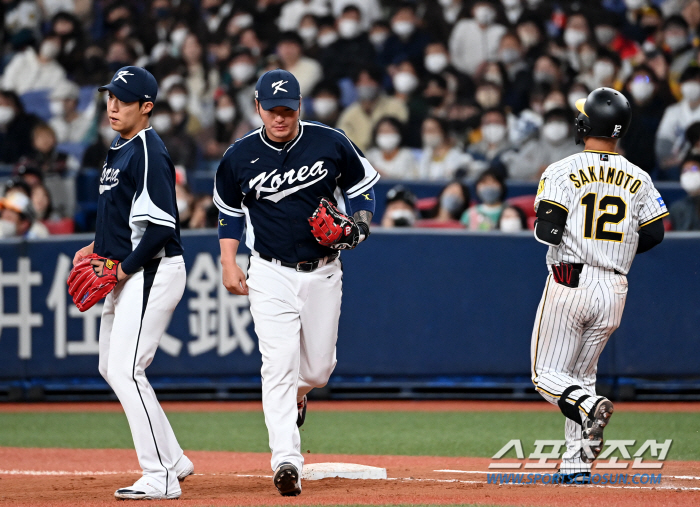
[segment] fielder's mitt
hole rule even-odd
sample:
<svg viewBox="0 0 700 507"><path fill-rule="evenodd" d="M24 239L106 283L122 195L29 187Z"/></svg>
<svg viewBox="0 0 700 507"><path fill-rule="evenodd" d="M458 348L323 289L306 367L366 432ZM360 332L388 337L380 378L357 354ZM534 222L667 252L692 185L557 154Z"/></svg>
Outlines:
<svg viewBox="0 0 700 507"><path fill-rule="evenodd" d="M354 219L340 212L335 205L326 198L322 198L318 207L313 214L308 220L312 228L312 233L316 239L321 245L335 249L351 249L356 247L360 239L360 229Z"/></svg>
<svg viewBox="0 0 700 507"><path fill-rule="evenodd" d="M75 305L82 312L86 311L112 291L118 282L117 273L119 261L104 258L95 254L91 254L75 265L70 274L67 281L69 293L72 297ZM90 262L95 259L99 260L103 262L103 267L102 274L98 275Z"/></svg>

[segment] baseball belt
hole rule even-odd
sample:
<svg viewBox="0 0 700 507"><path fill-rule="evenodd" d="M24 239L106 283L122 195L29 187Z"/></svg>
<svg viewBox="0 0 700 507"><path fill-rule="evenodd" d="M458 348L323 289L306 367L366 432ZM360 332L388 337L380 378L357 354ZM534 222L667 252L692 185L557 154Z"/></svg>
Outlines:
<svg viewBox="0 0 700 507"><path fill-rule="evenodd" d="M295 263L289 263L275 259L270 256L260 253L259 254L260 258L269 262L277 262L282 266L295 269L298 272L313 272L319 267L322 261L326 261L324 265L333 261L340 256L340 252L335 252L326 257Z"/></svg>

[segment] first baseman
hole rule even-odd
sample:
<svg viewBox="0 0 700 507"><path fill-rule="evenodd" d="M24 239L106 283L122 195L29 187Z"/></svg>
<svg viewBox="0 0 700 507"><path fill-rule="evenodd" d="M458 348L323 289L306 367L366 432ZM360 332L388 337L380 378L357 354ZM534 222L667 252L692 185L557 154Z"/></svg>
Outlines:
<svg viewBox="0 0 700 507"><path fill-rule="evenodd" d="M380 177L358 148L340 131L319 123L299 121L301 98L298 80L290 73L277 68L262 75L255 86L255 105L264 125L235 142L225 153L216 174L214 201L219 210L219 233L224 286L233 294L248 295L263 362L261 371L263 406L272 454L271 464L274 471L274 484L282 495L291 496L301 493L300 477L304 460L300 448L299 426L304 423L307 393L314 388L325 386L336 364L336 344L342 292L342 268L338 250L352 248L369 236L369 226L375 207L373 186ZM244 230L251 253L247 279L236 262L236 253Z"/></svg>
<svg viewBox="0 0 700 507"><path fill-rule="evenodd" d="M128 66L117 71L111 82L98 90L108 92L107 112L112 128L119 133L111 144L100 180L95 241L75 254L73 272L69 281L74 300L82 311L108 293L103 308L99 338L99 371L113 389L122 405L128 420L143 475L134 485L115 491L118 499L173 499L181 496L180 480L193 473L193 464L184 454L145 374L145 370L152 361L160 340L184 291L186 278L175 193L175 170L163 142L148 123L158 89L155 78L143 68ZM89 269L81 272L86 263Z"/></svg>
<svg viewBox="0 0 700 507"><path fill-rule="evenodd" d="M620 93L610 88L599 88L577 102L576 142L584 141L586 150L548 166L541 178L535 203L537 214L535 236L538 241L548 245L547 262L550 272L538 310L531 341L532 380L537 390L547 401L558 406L566 419L565 432L567 449L562 461L559 478L563 482L588 482L592 464L603 448L603 432L615 408L607 398L596 395L595 386L598 359L610 336L620 325L628 288L626 276L636 254L647 251L663 241L664 231L662 218L668 214L664 202L647 173L616 152L617 141L627 132L631 116L629 101Z"/></svg>

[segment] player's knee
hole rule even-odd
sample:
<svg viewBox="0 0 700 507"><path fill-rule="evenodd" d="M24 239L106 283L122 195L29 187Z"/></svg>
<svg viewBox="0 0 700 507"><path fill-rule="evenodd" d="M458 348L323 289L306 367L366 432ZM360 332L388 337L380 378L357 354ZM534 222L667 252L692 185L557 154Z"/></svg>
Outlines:
<svg viewBox="0 0 700 507"><path fill-rule="evenodd" d="M303 376L305 381L310 385L316 388L324 387L327 383L335 367L335 363L332 365L330 365L324 368L315 368L311 371L306 372Z"/></svg>
<svg viewBox="0 0 700 507"><path fill-rule="evenodd" d="M133 382L133 375L131 365L124 365L110 364L105 371L107 381L116 392L119 387L126 385L130 382Z"/></svg>

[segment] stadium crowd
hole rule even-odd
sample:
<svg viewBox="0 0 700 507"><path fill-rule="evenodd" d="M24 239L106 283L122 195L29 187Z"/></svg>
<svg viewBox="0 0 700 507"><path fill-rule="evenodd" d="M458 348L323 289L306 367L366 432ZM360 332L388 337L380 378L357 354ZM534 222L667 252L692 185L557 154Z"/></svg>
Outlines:
<svg viewBox="0 0 700 507"><path fill-rule="evenodd" d="M386 195L386 214L376 219L386 226L464 227L473 230L517 231L529 227L528 208L507 199L507 183L514 180L536 182L547 165L582 149L573 142L574 103L595 88L607 85L625 93L632 105L633 121L619 151L657 180L678 181L688 196L673 203L668 228L700 231L700 0L414 0L1 0L3 53L0 62L0 171L4 178L0 237L42 237L53 233L89 230L97 189L79 183L84 180L97 184L108 147L115 135L104 112L104 98L95 90L125 64L148 67L160 84L151 124L164 141L177 168L177 200L183 229L215 226L217 214L209 194L194 194L187 182L192 175L213 174L224 151L236 139L261 124L253 105L253 88L261 72L280 67L292 72L299 80L303 97L302 117L343 129L386 180L405 180ZM417 199L410 189L412 181L449 181L434 198Z"/></svg>

